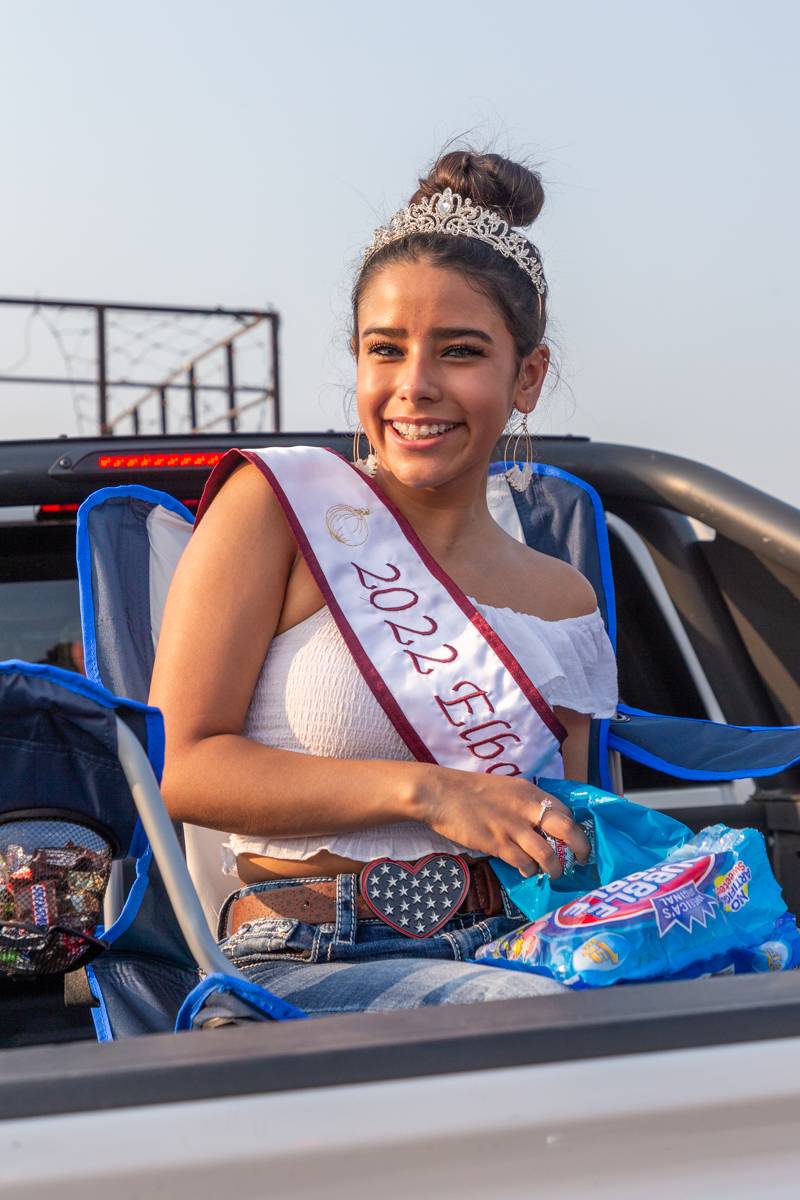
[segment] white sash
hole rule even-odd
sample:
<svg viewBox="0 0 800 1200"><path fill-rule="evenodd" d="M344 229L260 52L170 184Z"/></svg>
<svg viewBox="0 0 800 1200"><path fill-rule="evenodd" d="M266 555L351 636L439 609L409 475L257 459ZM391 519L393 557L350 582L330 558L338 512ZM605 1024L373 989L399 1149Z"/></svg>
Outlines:
<svg viewBox="0 0 800 1200"><path fill-rule="evenodd" d="M515 657L470 601L428 553L404 517L367 477L334 452L319 447L300 447L229 451L211 476L198 513L198 521L225 479L244 458L258 467L274 491L307 564L358 667L371 690L415 758L458 769L534 777L546 762L549 774L566 732Z"/></svg>

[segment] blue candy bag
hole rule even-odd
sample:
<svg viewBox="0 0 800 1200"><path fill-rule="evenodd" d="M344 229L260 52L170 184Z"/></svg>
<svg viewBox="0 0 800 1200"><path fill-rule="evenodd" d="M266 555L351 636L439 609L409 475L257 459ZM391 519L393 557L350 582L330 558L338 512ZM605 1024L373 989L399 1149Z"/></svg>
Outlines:
<svg viewBox="0 0 800 1200"><path fill-rule="evenodd" d="M742 971L784 969L800 962L800 937L793 919L788 917L779 886L772 875L762 835L752 829L734 830L718 824L673 846L662 860L600 885L580 897L571 896L552 912L480 949L475 957L483 964L516 968L546 975L574 988L607 986L616 982L684 978L727 970Z"/></svg>
<svg viewBox="0 0 800 1200"><path fill-rule="evenodd" d="M656 865L674 848L683 844L693 836L688 826L664 814L589 785L567 780L539 779L539 787L572 809L575 822L591 826L594 853L588 865L575 864L570 871L555 881L542 872L526 879L513 867L499 859L491 859L492 867L509 897L530 921L573 899L577 899L595 888L632 872Z"/></svg>
<svg viewBox="0 0 800 1200"><path fill-rule="evenodd" d="M762 973L794 969L800 966L800 934L795 917L786 912L777 922L768 939L759 945L735 951L733 955L733 968L735 973Z"/></svg>

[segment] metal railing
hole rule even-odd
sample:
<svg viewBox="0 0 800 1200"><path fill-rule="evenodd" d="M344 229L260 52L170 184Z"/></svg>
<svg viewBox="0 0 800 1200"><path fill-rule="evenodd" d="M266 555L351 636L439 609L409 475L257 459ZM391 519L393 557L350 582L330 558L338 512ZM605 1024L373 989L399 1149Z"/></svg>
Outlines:
<svg viewBox="0 0 800 1200"><path fill-rule="evenodd" d="M176 412L184 431L202 432L222 424L235 434L244 413L262 404L271 412L270 430L277 432L281 427L279 347L279 314L273 309L240 309L119 303L1 296L0 311L14 307L27 311L27 330L33 317L48 315L47 326L61 353L65 373L0 373L0 385L50 386L91 389L95 397L97 430L101 436L125 432L140 433L144 406L155 406L160 433L174 432ZM113 318L125 314L163 319L204 318L233 323L233 329L187 354L174 346L176 364L165 375L142 379L114 369ZM53 315L78 311L88 314L89 326L82 332L93 351L74 360L64 351L58 331L52 324ZM241 381L238 356L244 339L252 341L257 334L263 339L263 382ZM130 402L112 412L116 391L140 393ZM209 382L201 376L208 364L221 371L222 379ZM88 371L76 373L72 370L73 361L93 364ZM201 412L211 398L220 402L219 411ZM171 347L153 339L152 346L167 354Z"/></svg>

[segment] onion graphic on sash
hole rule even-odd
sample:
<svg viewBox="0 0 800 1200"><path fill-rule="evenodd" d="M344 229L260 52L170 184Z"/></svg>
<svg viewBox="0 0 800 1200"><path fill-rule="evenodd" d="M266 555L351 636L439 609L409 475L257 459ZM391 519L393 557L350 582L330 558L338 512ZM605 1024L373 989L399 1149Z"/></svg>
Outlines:
<svg viewBox="0 0 800 1200"><path fill-rule="evenodd" d="M326 527L331 537L342 544L352 547L356 547L365 543L369 535L369 531L366 518L370 515L370 510L366 508L358 508L345 504L337 504L332 506L327 510L325 518Z"/></svg>

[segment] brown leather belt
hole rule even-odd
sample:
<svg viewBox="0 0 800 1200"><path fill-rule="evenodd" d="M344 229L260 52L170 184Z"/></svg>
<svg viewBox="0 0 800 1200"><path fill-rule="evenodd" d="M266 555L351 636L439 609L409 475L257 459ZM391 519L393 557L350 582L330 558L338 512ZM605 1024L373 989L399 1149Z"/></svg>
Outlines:
<svg viewBox="0 0 800 1200"><path fill-rule="evenodd" d="M336 879L311 879L298 881L264 891L246 894L230 902L227 914L227 937L233 934L245 923L252 923L260 919L288 918L314 925L336 922ZM470 884L464 900L454 915L461 916L473 914L492 916L504 912L501 887L487 860L483 859L470 864ZM376 919L375 914L358 894L357 914L360 919Z"/></svg>

